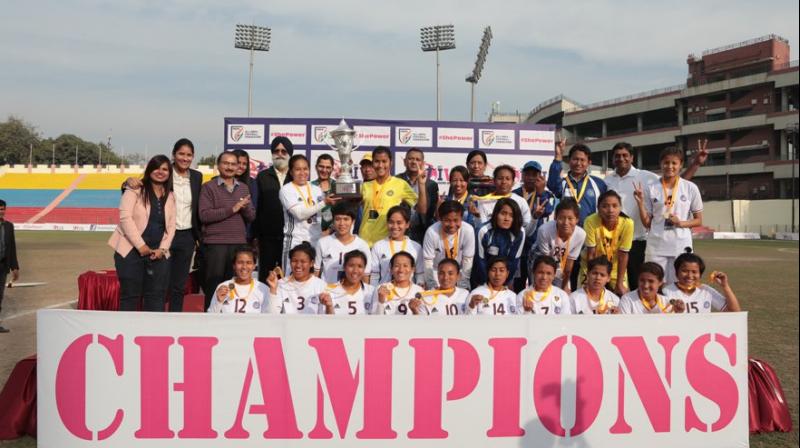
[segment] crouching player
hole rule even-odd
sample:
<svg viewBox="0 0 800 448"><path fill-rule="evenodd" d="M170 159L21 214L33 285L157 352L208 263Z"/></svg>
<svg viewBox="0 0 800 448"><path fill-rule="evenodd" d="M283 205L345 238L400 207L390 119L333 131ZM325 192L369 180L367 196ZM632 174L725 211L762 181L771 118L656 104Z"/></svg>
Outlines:
<svg viewBox="0 0 800 448"><path fill-rule="evenodd" d="M620 304L619 309L621 314L657 314L680 313L684 312L685 306L683 301L676 299L669 300L658 293L664 282L664 271L660 265L654 262L644 262L641 267L638 279L638 289L625 294L620 300Z"/></svg>
<svg viewBox="0 0 800 448"><path fill-rule="evenodd" d="M374 287L362 281L367 264L367 255L359 250L353 250L344 255L344 278L336 283L327 285L325 289L319 296L322 308L321 313L327 314L360 315L367 314L372 305L370 301L374 293Z"/></svg>
<svg viewBox="0 0 800 448"><path fill-rule="evenodd" d="M575 314L618 314L620 298L616 294L605 288L611 279L612 264L604 254L588 261L587 266L586 284L571 294L572 301Z"/></svg>
<svg viewBox="0 0 800 448"><path fill-rule="evenodd" d="M728 277L725 273L716 271L712 272L709 279L711 283L716 283L722 287L722 294L713 288L702 283L702 276L705 271L705 264L701 257L692 253L683 253L675 259L674 266L678 281L665 287L663 291L665 295L671 298L679 299L685 303L687 313L702 313L714 311L730 311L735 312L741 310L738 300L730 286Z"/></svg>
<svg viewBox="0 0 800 448"><path fill-rule="evenodd" d="M509 274L508 261L503 257L491 257L486 264L487 268L487 275L488 279L487 283L471 291L467 301L466 314L482 314L495 315L516 314L516 294L510 289L506 287Z"/></svg>
<svg viewBox="0 0 800 448"><path fill-rule="evenodd" d="M212 313L268 313L267 304L270 296L266 286L252 277L255 266L255 255L252 249L243 246L235 251L233 264L234 278L219 285L215 291L216 300L212 300L207 312Z"/></svg>
<svg viewBox="0 0 800 448"><path fill-rule="evenodd" d="M521 314L572 314L572 306L570 297L565 291L553 284L558 268L558 262L553 258L547 255L540 255L534 259L532 266L533 285L520 292L516 297L517 309Z"/></svg>
<svg viewBox="0 0 800 448"><path fill-rule="evenodd" d="M324 311L320 310L319 294L324 290L326 285L324 281L313 274L313 265L315 257L315 249L307 242L303 242L290 250L289 259L292 271L290 277L282 278L277 269L270 272L267 280L270 290L269 312L277 314L317 314Z"/></svg>
<svg viewBox="0 0 800 448"><path fill-rule="evenodd" d="M415 298L410 301L409 307L414 315L434 315L438 314L453 315L460 315L465 314L465 309L467 298L470 293L466 290L456 286L458 284L460 272L460 266L456 260L449 258L445 258L439 264L437 268L437 274L439 285L438 289L429 290L418 294Z"/></svg>
<svg viewBox="0 0 800 448"><path fill-rule="evenodd" d="M391 257L390 262L392 278L391 282L380 285L373 294L371 309L371 314L387 314L408 315L412 313L409 307L409 302L416 297L417 294L424 291L422 287L413 283L412 279L415 269L415 261L413 256L407 252L401 251L396 253Z"/></svg>

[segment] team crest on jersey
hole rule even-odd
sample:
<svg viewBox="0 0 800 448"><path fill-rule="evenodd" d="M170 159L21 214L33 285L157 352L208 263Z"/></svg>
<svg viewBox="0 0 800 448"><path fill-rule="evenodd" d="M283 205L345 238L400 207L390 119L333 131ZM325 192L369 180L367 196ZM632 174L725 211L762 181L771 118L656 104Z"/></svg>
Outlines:
<svg viewBox="0 0 800 448"><path fill-rule="evenodd" d="M554 313L557 314L561 314L561 307L557 306L555 307L554 308Z"/></svg>
<svg viewBox="0 0 800 448"><path fill-rule="evenodd" d="M686 196L681 194L680 199L682 202L686 202L688 200Z"/></svg>
<svg viewBox="0 0 800 448"><path fill-rule="evenodd" d="M252 304L253 308L256 309L260 309L260 302L256 301L255 300Z"/></svg>
<svg viewBox="0 0 800 448"><path fill-rule="evenodd" d="M364 306L366 311L370 311L372 303L371 302L367 302L363 304L365 305Z"/></svg>
<svg viewBox="0 0 800 448"><path fill-rule="evenodd" d="M386 192L386 195L390 197L394 195L394 191L392 190L390 190Z"/></svg>
<svg viewBox="0 0 800 448"><path fill-rule="evenodd" d="M316 296L313 296L309 299L312 304L319 304L319 297L315 295Z"/></svg>
<svg viewBox="0 0 800 448"><path fill-rule="evenodd" d="M704 304L704 308L708 309L709 307L710 309L711 303L709 302L705 302Z"/></svg>
<svg viewBox="0 0 800 448"><path fill-rule="evenodd" d="M510 306L509 307L510 313L512 314L516 314L516 307L512 305Z"/></svg>

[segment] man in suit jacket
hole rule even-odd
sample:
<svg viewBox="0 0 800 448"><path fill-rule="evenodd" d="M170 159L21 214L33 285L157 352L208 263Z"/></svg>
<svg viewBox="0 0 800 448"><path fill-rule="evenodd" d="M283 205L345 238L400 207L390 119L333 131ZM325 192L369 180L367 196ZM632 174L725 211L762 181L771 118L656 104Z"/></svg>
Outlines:
<svg viewBox="0 0 800 448"><path fill-rule="evenodd" d="M293 144L287 137L275 137L271 143L272 166L260 172L256 179L258 190L258 200L256 206L256 220L253 226L253 233L259 249L259 269L258 273L259 281L264 282L270 271L275 267L280 265L282 258L284 217L283 208L279 196L279 192L282 186L292 180L291 176L288 172L288 160L293 154Z"/></svg>
<svg viewBox="0 0 800 448"><path fill-rule="evenodd" d="M6 210L6 202L0 199L0 281L0 311L2 310L2 302L8 273L12 273L12 282L18 280L19 276L19 267L17 257L14 230L13 224L4 219ZM10 331L0 325L0 333L7 333Z"/></svg>

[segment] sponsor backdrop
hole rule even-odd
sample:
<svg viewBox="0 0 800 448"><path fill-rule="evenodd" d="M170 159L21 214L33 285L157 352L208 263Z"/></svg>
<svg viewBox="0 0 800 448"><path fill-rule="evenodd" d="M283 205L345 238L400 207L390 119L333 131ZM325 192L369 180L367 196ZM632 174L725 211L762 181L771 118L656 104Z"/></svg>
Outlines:
<svg viewBox="0 0 800 448"><path fill-rule="evenodd" d="M488 175L495 166L507 163L520 169L526 161L533 160L540 162L546 171L553 157L555 125L523 125L467 122L436 122L346 119L349 126L357 132L356 144L361 146L352 154L355 164L354 176L359 180L358 163L365 154L378 146L389 146L396 155L393 167L395 174L405 170L401 160L408 149L414 147L424 150L430 177L447 186L450 168L457 165L466 165L466 156L472 149L481 149L487 153L489 165L486 171ZM334 152L328 150L331 140L326 133L338 126L340 119L274 118L224 118L225 150L246 149L252 158L251 170L255 172L268 167L271 163L269 144L276 136L285 136L291 140L296 151L305 151L305 155L313 162L320 153L327 152L334 156L338 170L338 158ZM312 169L312 179L316 178L316 173Z"/></svg>
<svg viewBox="0 0 800 448"><path fill-rule="evenodd" d="M748 445L747 313L728 313L678 315L588 316L508 316L495 318L296 316L140 313L40 310L37 317L39 446L47 448L110 446L160 447L325 446L351 447L411 446L452 447L474 446L511 447L525 446L624 447L744 447Z"/></svg>

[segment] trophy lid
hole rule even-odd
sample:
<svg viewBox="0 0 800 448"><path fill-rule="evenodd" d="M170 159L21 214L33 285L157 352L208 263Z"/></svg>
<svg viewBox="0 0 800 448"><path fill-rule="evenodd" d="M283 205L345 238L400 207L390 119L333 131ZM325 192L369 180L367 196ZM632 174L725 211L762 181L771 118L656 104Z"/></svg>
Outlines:
<svg viewBox="0 0 800 448"><path fill-rule="evenodd" d="M334 139L338 136L345 135L354 135L355 131L347 126L348 125L344 119L342 119L339 124L338 127L328 132Z"/></svg>

